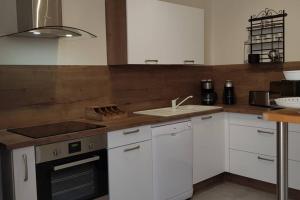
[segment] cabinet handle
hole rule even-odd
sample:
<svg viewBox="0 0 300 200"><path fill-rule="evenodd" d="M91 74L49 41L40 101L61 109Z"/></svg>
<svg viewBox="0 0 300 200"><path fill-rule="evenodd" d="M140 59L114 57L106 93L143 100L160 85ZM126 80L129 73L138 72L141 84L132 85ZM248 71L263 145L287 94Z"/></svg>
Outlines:
<svg viewBox="0 0 300 200"><path fill-rule="evenodd" d="M158 62L160 61L156 60L147 59L146 61L145 59L145 64L149 64L153 63L154 64L158 64Z"/></svg>
<svg viewBox="0 0 300 200"><path fill-rule="evenodd" d="M272 162L275 162L275 160L273 159L264 158L260 156L256 157L260 160Z"/></svg>
<svg viewBox="0 0 300 200"><path fill-rule="evenodd" d="M24 154L22 156L24 164L25 168L24 166L25 171L24 182L27 182L28 180L28 163L27 156L28 155Z"/></svg>
<svg viewBox="0 0 300 200"><path fill-rule="evenodd" d="M206 116L208 117L203 117L200 119L205 120L212 119L214 117L210 116Z"/></svg>
<svg viewBox="0 0 300 200"><path fill-rule="evenodd" d="M195 60L184 60L184 64L195 64Z"/></svg>
<svg viewBox="0 0 300 200"><path fill-rule="evenodd" d="M141 130L137 129L135 130L123 132L123 135L128 135L132 134L137 133Z"/></svg>
<svg viewBox="0 0 300 200"><path fill-rule="evenodd" d="M140 149L140 145L137 146L132 148L125 149L124 152L128 152Z"/></svg>
<svg viewBox="0 0 300 200"><path fill-rule="evenodd" d="M257 131L258 133L267 134L274 135L276 133L267 131L257 130Z"/></svg>

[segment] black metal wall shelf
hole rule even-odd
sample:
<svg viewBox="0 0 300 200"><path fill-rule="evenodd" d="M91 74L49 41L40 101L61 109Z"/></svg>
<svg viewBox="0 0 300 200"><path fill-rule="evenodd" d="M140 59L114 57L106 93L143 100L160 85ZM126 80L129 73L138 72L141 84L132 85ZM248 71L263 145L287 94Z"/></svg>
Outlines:
<svg viewBox="0 0 300 200"><path fill-rule="evenodd" d="M249 33L249 37L248 42L245 43L245 46L248 46L248 50L249 54L260 54L260 63L281 63L285 62L285 18L287 14L284 9L277 12L271 9L267 8L258 14L253 16L249 19L250 25L247 29ZM275 58L271 56L271 52L274 56L275 53Z"/></svg>

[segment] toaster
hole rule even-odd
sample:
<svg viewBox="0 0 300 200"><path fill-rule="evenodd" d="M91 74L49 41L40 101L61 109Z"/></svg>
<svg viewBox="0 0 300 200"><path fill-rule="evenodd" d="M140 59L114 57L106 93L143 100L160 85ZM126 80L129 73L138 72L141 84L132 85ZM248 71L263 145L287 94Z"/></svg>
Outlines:
<svg viewBox="0 0 300 200"><path fill-rule="evenodd" d="M275 105L276 105L274 99L277 98L278 98L278 94L270 92L271 91L250 91L249 94L249 104L251 105L258 106L271 107Z"/></svg>

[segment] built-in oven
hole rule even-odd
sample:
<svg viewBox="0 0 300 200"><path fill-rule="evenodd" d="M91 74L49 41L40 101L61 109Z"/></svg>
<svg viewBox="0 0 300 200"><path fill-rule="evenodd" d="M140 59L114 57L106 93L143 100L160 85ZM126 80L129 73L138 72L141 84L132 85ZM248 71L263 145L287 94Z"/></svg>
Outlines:
<svg viewBox="0 0 300 200"><path fill-rule="evenodd" d="M36 147L36 167L37 189L38 200L91 200L95 199L100 200L108 200L108 170L106 145L107 143L106 134L64 142L44 145Z"/></svg>

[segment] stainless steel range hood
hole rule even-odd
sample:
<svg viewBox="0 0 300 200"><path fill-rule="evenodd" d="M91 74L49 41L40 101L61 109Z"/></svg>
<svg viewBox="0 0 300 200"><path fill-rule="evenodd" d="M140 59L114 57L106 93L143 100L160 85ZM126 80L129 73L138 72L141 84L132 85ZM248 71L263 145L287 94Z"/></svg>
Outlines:
<svg viewBox="0 0 300 200"><path fill-rule="evenodd" d="M0 29L2 24L9 24L10 27L14 27L14 31L6 31L0 35L1 36L19 36L28 37L49 38L72 37L78 37L82 36L97 37L97 36L84 30L77 28L65 26L63 25L62 14L62 4L61 0L0 0L0 13L6 13L5 17L0 16ZM7 16L10 15L14 15L11 13L15 13L14 16ZM2 22L6 20L8 22Z"/></svg>

